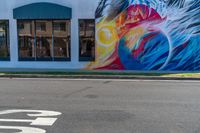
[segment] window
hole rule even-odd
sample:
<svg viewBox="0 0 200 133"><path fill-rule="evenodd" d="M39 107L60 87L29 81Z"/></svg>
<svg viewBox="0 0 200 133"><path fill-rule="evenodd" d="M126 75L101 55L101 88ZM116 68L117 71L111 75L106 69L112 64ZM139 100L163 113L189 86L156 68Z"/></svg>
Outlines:
<svg viewBox="0 0 200 133"><path fill-rule="evenodd" d="M58 21L53 21L53 26L54 42L54 55L55 59L64 58L69 57L70 55L70 30L71 32L70 27L70 23L69 21L57 20Z"/></svg>
<svg viewBox="0 0 200 133"><path fill-rule="evenodd" d="M54 31L66 31L66 22L58 21L54 21Z"/></svg>
<svg viewBox="0 0 200 133"><path fill-rule="evenodd" d="M43 21L37 21L36 24L36 31L46 31L46 23Z"/></svg>
<svg viewBox="0 0 200 133"><path fill-rule="evenodd" d="M53 50L52 52L53 46L52 37L53 33L52 28L52 21L46 20L36 20L36 28L37 26L36 31L36 56L37 60L52 60L53 56ZM47 28L48 30L45 29Z"/></svg>
<svg viewBox="0 0 200 133"><path fill-rule="evenodd" d="M6 20L0 20L0 60L10 60L10 52L9 37L9 22Z"/></svg>
<svg viewBox="0 0 200 133"><path fill-rule="evenodd" d="M70 59L70 20L19 20L17 21L18 25L18 31L19 51L19 60L22 61L69 61Z"/></svg>
<svg viewBox="0 0 200 133"><path fill-rule="evenodd" d="M26 21L18 21L18 36L19 52L19 57L22 58L29 60L35 60L35 54L36 56L35 52L34 39L35 35L34 30L34 21L28 20Z"/></svg>
<svg viewBox="0 0 200 133"><path fill-rule="evenodd" d="M95 57L95 20L91 19L83 19L79 20L79 60L82 61L94 61Z"/></svg>

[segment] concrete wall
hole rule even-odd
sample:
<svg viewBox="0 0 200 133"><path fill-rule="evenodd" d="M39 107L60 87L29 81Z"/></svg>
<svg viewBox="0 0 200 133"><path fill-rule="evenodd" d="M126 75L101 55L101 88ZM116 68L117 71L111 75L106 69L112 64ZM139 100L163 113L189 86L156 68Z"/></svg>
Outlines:
<svg viewBox="0 0 200 133"><path fill-rule="evenodd" d="M0 3L0 19L7 19L9 20L10 36L10 46L11 60L9 61L0 61L0 68L34 68L41 69L45 68L54 69L77 69L84 68L87 63L88 62L80 62L78 61L79 51L79 46L78 23L78 19L85 19L83 18L89 19L87 18L94 19L95 17L95 11L99 1L97 0L1 0ZM65 6L72 8L71 33L71 49L72 47L71 54L71 62L50 62L52 61L47 62L43 61L43 62L39 61L33 62L34 61L28 62L18 61L18 46L17 41L18 43L17 36L17 24L15 19L13 19L13 9L27 4L35 3L37 2L47 2L59 4Z"/></svg>

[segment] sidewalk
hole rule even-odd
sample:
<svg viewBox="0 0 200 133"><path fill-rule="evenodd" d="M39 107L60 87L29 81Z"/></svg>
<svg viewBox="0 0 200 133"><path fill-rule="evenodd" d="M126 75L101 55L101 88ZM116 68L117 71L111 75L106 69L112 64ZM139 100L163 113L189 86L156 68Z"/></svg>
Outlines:
<svg viewBox="0 0 200 133"><path fill-rule="evenodd" d="M75 79L124 79L135 80L133 79L142 80L200 80L200 73L194 73L172 72L146 72L130 71L122 72L118 71L112 72L114 71L75 71L55 72L51 71L49 72L45 72L37 71L35 72L1 72L0 74L0 78L48 78Z"/></svg>

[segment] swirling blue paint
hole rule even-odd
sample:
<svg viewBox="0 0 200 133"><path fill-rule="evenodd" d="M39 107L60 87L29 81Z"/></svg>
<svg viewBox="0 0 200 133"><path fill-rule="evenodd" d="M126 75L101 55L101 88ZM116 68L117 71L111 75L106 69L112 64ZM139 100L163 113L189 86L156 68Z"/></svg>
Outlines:
<svg viewBox="0 0 200 133"><path fill-rule="evenodd" d="M144 51L137 56L138 57L133 57L131 51L137 48L136 47L130 50L125 44L126 42L124 37L121 38L119 43L118 52L121 63L124 65L125 69L132 70L185 70L189 71L194 70L200 70L200 0L167 0L169 1L163 0L129 0L129 4L144 4L155 9L162 17L166 17L165 21L160 24L156 26L166 34L159 33L155 36L147 41L145 44ZM144 36L139 39L143 40ZM149 34L145 34L145 36L149 36ZM134 45L137 46L137 44Z"/></svg>

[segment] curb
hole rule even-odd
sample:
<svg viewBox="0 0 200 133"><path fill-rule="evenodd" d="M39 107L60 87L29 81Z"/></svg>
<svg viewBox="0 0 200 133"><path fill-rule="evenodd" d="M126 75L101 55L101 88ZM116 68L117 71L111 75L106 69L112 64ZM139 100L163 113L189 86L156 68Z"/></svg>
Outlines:
<svg viewBox="0 0 200 133"><path fill-rule="evenodd" d="M134 76L128 75L129 76L123 75L48 75L32 74L8 74L4 75L0 75L0 78L41 78L58 79L113 79L136 80L200 80L200 78L188 77L167 77L151 76L138 76L132 75Z"/></svg>

